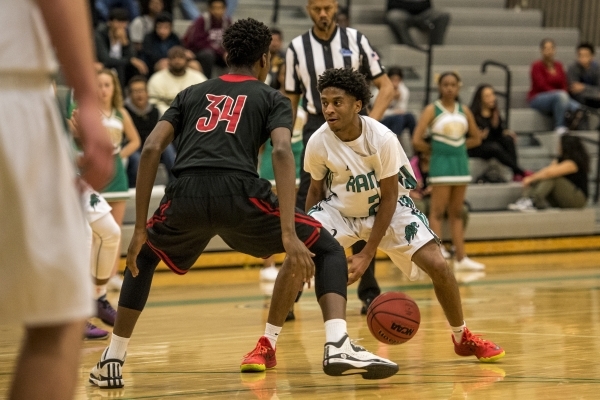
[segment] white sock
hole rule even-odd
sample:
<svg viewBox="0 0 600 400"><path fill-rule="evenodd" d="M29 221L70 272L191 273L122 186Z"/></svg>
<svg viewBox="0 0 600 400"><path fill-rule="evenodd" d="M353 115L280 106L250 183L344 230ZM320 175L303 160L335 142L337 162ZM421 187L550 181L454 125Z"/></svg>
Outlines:
<svg viewBox="0 0 600 400"><path fill-rule="evenodd" d="M463 333L466 327L466 324L463 320L463 324L461 326L457 327L451 327L452 332L456 343L461 343L463 335Z"/></svg>
<svg viewBox="0 0 600 400"><path fill-rule="evenodd" d="M278 327L268 323L266 325L265 332L264 336L268 338L271 345L273 349L275 349L277 340L280 333L282 329L282 327Z"/></svg>
<svg viewBox="0 0 600 400"><path fill-rule="evenodd" d="M345 319L331 319L324 322L325 327L326 341L327 343L332 342L330 343L335 343L341 340L347 332L347 325Z"/></svg>
<svg viewBox="0 0 600 400"><path fill-rule="evenodd" d="M105 295L106 295L107 291L107 287L106 284L102 284L104 285L95 285L94 299L96 300L100 298Z"/></svg>
<svg viewBox="0 0 600 400"><path fill-rule="evenodd" d="M126 352L130 338L125 338L117 336L113 333L111 337L111 341L109 347L106 357L106 359L117 359L124 360Z"/></svg>

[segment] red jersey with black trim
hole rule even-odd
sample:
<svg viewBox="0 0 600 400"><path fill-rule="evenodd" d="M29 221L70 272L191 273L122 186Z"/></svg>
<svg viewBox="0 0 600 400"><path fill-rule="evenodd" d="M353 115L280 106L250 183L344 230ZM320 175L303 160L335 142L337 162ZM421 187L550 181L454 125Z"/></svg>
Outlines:
<svg viewBox="0 0 600 400"><path fill-rule="evenodd" d="M188 169L209 168L229 169L247 172L257 176L258 154L260 148L270 136L272 130L283 127L292 130L292 112L290 100L278 91L250 76L242 75L229 74L190 87L180 92L161 119L172 124L174 128L175 142L177 146L177 157L172 171L175 176Z"/></svg>

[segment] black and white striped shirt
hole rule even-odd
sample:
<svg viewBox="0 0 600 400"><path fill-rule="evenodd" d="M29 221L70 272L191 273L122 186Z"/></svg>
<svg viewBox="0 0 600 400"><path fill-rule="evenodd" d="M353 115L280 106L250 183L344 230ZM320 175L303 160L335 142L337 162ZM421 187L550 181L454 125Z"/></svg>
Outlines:
<svg viewBox="0 0 600 400"><path fill-rule="evenodd" d="M363 73L370 81L384 74L384 69L379 61L379 57L370 44L366 36L352 28L342 28L338 26L330 39L326 41L317 38L311 30L293 39L286 52L286 65L285 88L287 93L304 94L303 100L304 107L308 113L320 115L322 111L319 93L317 89L318 77L328 68L352 68Z"/></svg>

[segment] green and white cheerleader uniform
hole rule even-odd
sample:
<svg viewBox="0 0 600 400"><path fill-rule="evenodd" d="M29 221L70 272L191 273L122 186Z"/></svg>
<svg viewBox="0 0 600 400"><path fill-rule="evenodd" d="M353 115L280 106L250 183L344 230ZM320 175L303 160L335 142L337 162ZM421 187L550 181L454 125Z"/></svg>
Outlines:
<svg viewBox="0 0 600 400"><path fill-rule="evenodd" d="M124 126L122 113L118 110L113 108L110 116L106 116L102 114L102 123L107 130L114 147L114 175L111 181L102 191L102 196L111 201L127 200L129 197L129 185L126 173L120 153L122 147L123 133Z"/></svg>
<svg viewBox="0 0 600 400"><path fill-rule="evenodd" d="M468 129L468 121L463 110L463 106L456 101L453 112L451 112L444 108L440 100L434 101L435 115L430 127L432 152L430 162L429 183L441 185L457 185L468 184L471 180L467 151L465 142Z"/></svg>

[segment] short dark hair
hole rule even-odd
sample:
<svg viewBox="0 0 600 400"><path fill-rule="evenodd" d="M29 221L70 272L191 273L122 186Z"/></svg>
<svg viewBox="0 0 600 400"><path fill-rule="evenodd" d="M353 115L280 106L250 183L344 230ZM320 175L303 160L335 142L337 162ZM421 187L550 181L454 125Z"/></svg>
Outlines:
<svg viewBox="0 0 600 400"><path fill-rule="evenodd" d="M403 76L403 72L401 68L396 66L392 66L387 69L387 74L389 77L394 76L399 76L401 80L402 79L404 78Z"/></svg>
<svg viewBox="0 0 600 400"><path fill-rule="evenodd" d="M223 36L223 46L227 52L227 61L230 66L243 67L251 67L260 59L263 54L268 54L270 44L272 39L271 32L268 27L261 22L251 18L239 20L227 28Z"/></svg>
<svg viewBox="0 0 600 400"><path fill-rule="evenodd" d="M225 0L208 0L207 3L208 6L210 7L213 3L218 2L222 2L226 8L227 6L227 1Z"/></svg>
<svg viewBox="0 0 600 400"><path fill-rule="evenodd" d="M348 8L343 6L339 6L338 8L337 15L344 15L348 17L349 17L349 12Z"/></svg>
<svg viewBox="0 0 600 400"><path fill-rule="evenodd" d="M182 46L176 45L178 46L174 46L168 50L167 55L168 59L179 58L187 58L186 53L186 49Z"/></svg>
<svg viewBox="0 0 600 400"><path fill-rule="evenodd" d="M115 20L120 21L129 21L129 13L127 9L123 8L111 8L109 12L109 16L108 20L111 21Z"/></svg>
<svg viewBox="0 0 600 400"><path fill-rule="evenodd" d="M327 70L319 77L317 87L318 91L322 93L325 88L332 87L344 90L348 94L352 96L357 100L362 101L363 108L367 106L371 97L372 97L369 86L364 75L350 68L342 68L336 69L332 68Z"/></svg>
<svg viewBox="0 0 600 400"><path fill-rule="evenodd" d="M552 43L553 46L556 46L556 44L554 40L550 38L545 38L541 40L540 45L540 49L543 49L546 43Z"/></svg>
<svg viewBox="0 0 600 400"><path fill-rule="evenodd" d="M595 49L593 45L591 43L587 42L581 42L577 47L577 51L578 51L582 49L588 49L593 56L595 53Z"/></svg>
<svg viewBox="0 0 600 400"><path fill-rule="evenodd" d="M132 84L140 82L142 82L145 84L147 84L147 80L148 81L146 77L138 74L139 75L134 75L128 82L128 88L130 88Z"/></svg>
<svg viewBox="0 0 600 400"><path fill-rule="evenodd" d="M283 33L280 29L276 28L270 28L271 35L277 35L281 37L283 40Z"/></svg>
<svg viewBox="0 0 600 400"><path fill-rule="evenodd" d="M163 11L156 16L155 21L155 26L159 23L163 23L167 22L172 24L173 22L173 18L170 12Z"/></svg>

